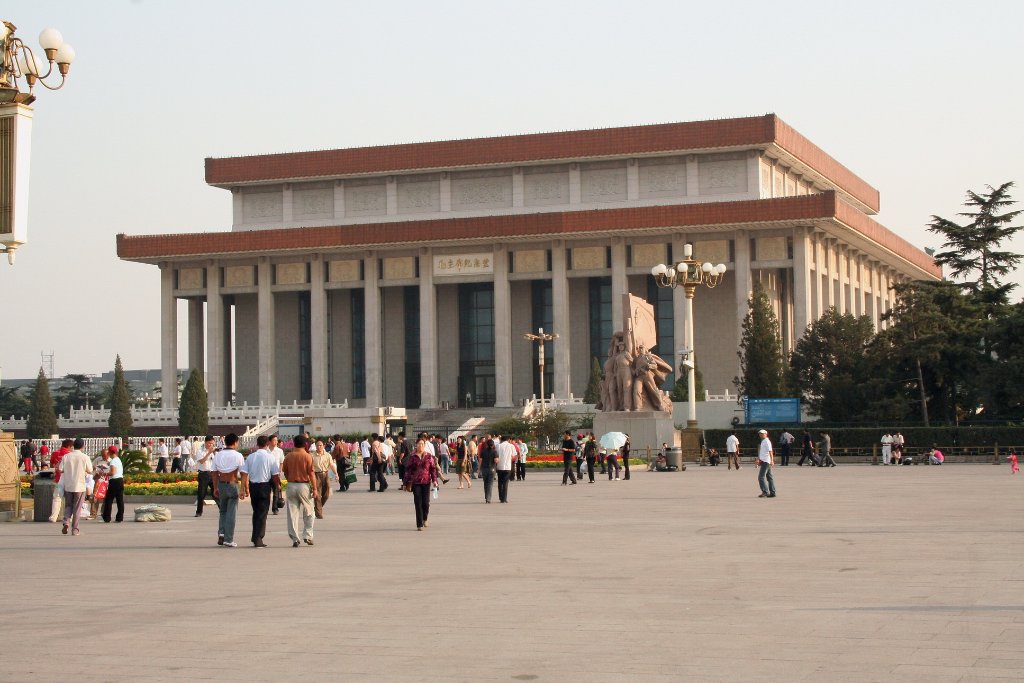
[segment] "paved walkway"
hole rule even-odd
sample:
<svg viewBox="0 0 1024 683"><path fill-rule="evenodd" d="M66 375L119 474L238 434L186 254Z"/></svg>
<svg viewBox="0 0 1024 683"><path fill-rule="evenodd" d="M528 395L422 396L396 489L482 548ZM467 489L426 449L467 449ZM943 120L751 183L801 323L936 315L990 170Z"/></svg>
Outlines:
<svg viewBox="0 0 1024 683"><path fill-rule="evenodd" d="M635 473L632 480L562 488L553 472L535 473L511 486L510 505L483 505L481 485L458 492L453 481L440 492L427 532L415 532L411 497L393 487L385 495L357 490L330 498L326 519L316 523L316 547L290 548L283 515L271 518L268 550L216 547L216 509L196 520L187 506L174 506L175 521L153 525L84 523L81 537L61 536L57 524L0 524L4 614L1 680L125 680L558 681L929 681L1022 680L1024 670L1024 475L1010 476L1008 466L964 465L939 467L779 468L777 499L758 499L754 469L696 468L677 474ZM238 536L247 541L248 506L242 506Z"/></svg>

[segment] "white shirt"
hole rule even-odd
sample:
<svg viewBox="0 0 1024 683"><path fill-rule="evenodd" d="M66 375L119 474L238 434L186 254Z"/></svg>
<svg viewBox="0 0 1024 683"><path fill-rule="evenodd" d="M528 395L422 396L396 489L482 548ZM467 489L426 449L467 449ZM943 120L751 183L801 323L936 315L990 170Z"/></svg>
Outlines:
<svg viewBox="0 0 1024 683"><path fill-rule="evenodd" d="M226 474L241 468L244 464L244 458L238 451L231 449L223 449L215 454L212 460L212 466L214 470Z"/></svg>
<svg viewBox="0 0 1024 683"><path fill-rule="evenodd" d="M270 451L271 455L276 459L279 469L282 464L285 458L285 454L281 448L276 446Z"/></svg>
<svg viewBox="0 0 1024 683"><path fill-rule="evenodd" d="M155 455L159 458L167 458L168 454L168 450L166 444L161 443L155 447L154 451Z"/></svg>
<svg viewBox="0 0 1024 683"><path fill-rule="evenodd" d="M264 449L258 449L247 457L240 468L242 473L248 473L250 483L264 483L269 482L274 475L280 475L281 471L278 463L273 454Z"/></svg>
<svg viewBox="0 0 1024 683"><path fill-rule="evenodd" d="M212 462L214 453L210 453L208 457L204 448L197 458L197 471L207 472L212 471Z"/></svg>
<svg viewBox="0 0 1024 683"><path fill-rule="evenodd" d="M176 458L180 458L182 451L182 444L176 444L171 451L172 455Z"/></svg>
<svg viewBox="0 0 1024 683"><path fill-rule="evenodd" d="M191 456L191 451L189 443L187 441L183 441L180 447L180 452L182 457Z"/></svg>
<svg viewBox="0 0 1024 683"><path fill-rule="evenodd" d="M726 441L726 448L728 453L734 453L738 452L738 448L739 444L738 438L734 435L730 435Z"/></svg>
<svg viewBox="0 0 1024 683"><path fill-rule="evenodd" d="M65 455L60 463L60 468L63 473L61 479L65 492L77 493L87 491L86 476L93 472L93 465L89 458L80 450L76 449Z"/></svg>
<svg viewBox="0 0 1024 683"><path fill-rule="evenodd" d="M759 461L771 463L772 444L769 438L766 437L762 439L759 448Z"/></svg>
<svg viewBox="0 0 1024 683"><path fill-rule="evenodd" d="M370 459L370 445L368 440L365 440L360 443L360 447L361 453L363 459Z"/></svg>
<svg viewBox="0 0 1024 683"><path fill-rule="evenodd" d="M516 445L519 451L519 455L518 462L524 463L527 461L526 456L528 452L528 448L526 444L522 442L517 442Z"/></svg>
<svg viewBox="0 0 1024 683"><path fill-rule="evenodd" d="M506 440L499 444L497 448L497 463L496 468L499 470L511 470L513 459L517 456L518 452L516 448L511 442Z"/></svg>
<svg viewBox="0 0 1024 683"><path fill-rule="evenodd" d="M110 461L110 478L113 479L123 478L123 464L119 456L114 456Z"/></svg>
<svg viewBox="0 0 1024 683"><path fill-rule="evenodd" d="M425 450L429 451L433 455L437 458L437 453L433 441L429 440L425 442Z"/></svg>

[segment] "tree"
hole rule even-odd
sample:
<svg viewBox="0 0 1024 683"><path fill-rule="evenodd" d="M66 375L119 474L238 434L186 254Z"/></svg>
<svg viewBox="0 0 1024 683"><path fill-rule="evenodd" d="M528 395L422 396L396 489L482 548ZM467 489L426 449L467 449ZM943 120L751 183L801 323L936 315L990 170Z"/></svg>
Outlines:
<svg viewBox="0 0 1024 683"><path fill-rule="evenodd" d="M1001 317L994 323L991 333L992 349L999 362L995 370L989 374L984 384L989 391L985 406L985 416L1018 420L1024 418L1024 303L1018 303L1010 308L1006 315Z"/></svg>
<svg viewBox="0 0 1024 683"><path fill-rule="evenodd" d="M949 268L950 278L963 281L960 285L986 304L1005 304L1015 284L1004 284L1001 279L1011 273L1021 259L1021 255L1000 249L1004 241L1009 240L1024 227L1009 225L1021 214L1020 210L999 212L1015 204L1008 193L1015 183L1007 182L996 188L987 185L988 193L979 194L969 190L964 206L970 209L957 215L970 220L962 225L934 214L928 226L928 231L941 235L945 240L942 246L945 250L935 254L935 262Z"/></svg>
<svg viewBox="0 0 1024 683"><path fill-rule="evenodd" d="M8 416L17 416L21 417L28 414L30 407L30 403L25 397L22 392L22 386L16 387L0 387L0 417Z"/></svg>
<svg viewBox="0 0 1024 683"><path fill-rule="evenodd" d="M58 414L70 414L70 409L82 407L94 402L92 398L98 398L93 385L92 377L87 374L73 373L64 376L62 385L55 391L56 410Z"/></svg>
<svg viewBox="0 0 1024 683"><path fill-rule="evenodd" d="M874 398L865 387L864 380L873 377L868 350L874 336L872 321L867 316L856 317L848 313L842 315L832 308L811 325L796 346L790 360L793 381L814 413L825 420L837 422L850 421L851 417L864 412Z"/></svg>
<svg viewBox="0 0 1024 683"><path fill-rule="evenodd" d="M786 396L786 365L782 353L780 327L769 297L759 282L754 287L752 295L748 301L748 312L742 324L742 335L738 355L740 359L741 375L733 380L741 396L752 398L770 398Z"/></svg>
<svg viewBox="0 0 1024 683"><path fill-rule="evenodd" d="M208 399L202 377L198 370L193 368L182 392L179 408L179 432L184 435L197 435L206 434L208 427Z"/></svg>
<svg viewBox="0 0 1024 683"><path fill-rule="evenodd" d="M600 401L601 393L601 387L603 380L603 373L601 365L597 358L593 358L590 376L584 396L583 403L596 404Z"/></svg>
<svg viewBox="0 0 1024 683"><path fill-rule="evenodd" d="M27 422L27 430L29 438L37 439L48 438L59 431L52 397L49 388L48 380L43 369L40 368L32 393L30 410Z"/></svg>
<svg viewBox="0 0 1024 683"><path fill-rule="evenodd" d="M688 374L683 368L674 384L670 399L674 402L688 402ZM695 401L705 401L705 389L702 374L699 367L695 367L694 373L695 379Z"/></svg>
<svg viewBox="0 0 1024 683"><path fill-rule="evenodd" d="M108 419L108 426L111 435L126 438L131 435L133 424L130 407L130 401L121 360L118 354L115 361L114 375L110 408L110 415ZM194 433L205 433L206 429Z"/></svg>

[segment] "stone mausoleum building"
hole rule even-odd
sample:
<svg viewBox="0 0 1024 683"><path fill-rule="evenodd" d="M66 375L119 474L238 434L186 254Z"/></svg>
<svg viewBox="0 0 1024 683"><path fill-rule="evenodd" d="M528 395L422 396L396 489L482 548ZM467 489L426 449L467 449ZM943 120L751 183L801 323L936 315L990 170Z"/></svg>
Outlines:
<svg viewBox="0 0 1024 683"><path fill-rule="evenodd" d="M684 292L656 287L650 267L680 260L689 241L698 260L725 263L729 270L720 286L699 292L695 301L695 359L712 394L733 387L741 323L754 282L768 289L781 323L784 349L790 350L808 325L830 307L879 320L893 304L892 283L942 275L930 257L871 218L879 209L879 192L774 115L756 117L206 160L206 181L231 193L234 226L227 232L116 237L119 258L160 267L163 383L171 386L177 366L177 299L188 300L188 365L204 369L211 402L306 402L417 408L464 404L467 393L475 406L512 406L541 391L535 344L522 336L541 327L560 336L546 347L545 390L556 397L583 396L593 357L603 360L621 315L622 293L632 292L655 304L659 353L676 366L675 350L682 347Z"/></svg>

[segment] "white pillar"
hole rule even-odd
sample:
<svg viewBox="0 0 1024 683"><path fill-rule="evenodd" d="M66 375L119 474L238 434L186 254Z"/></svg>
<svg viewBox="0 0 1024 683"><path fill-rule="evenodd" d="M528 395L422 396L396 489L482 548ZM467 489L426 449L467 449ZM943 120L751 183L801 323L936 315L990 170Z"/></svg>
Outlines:
<svg viewBox="0 0 1024 683"><path fill-rule="evenodd" d="M224 405L228 401L229 393L226 380L225 325L224 304L220 289L220 266L216 261L207 265L206 272L207 296L206 300L207 330L207 387L209 404L216 406Z"/></svg>
<svg viewBox="0 0 1024 683"><path fill-rule="evenodd" d="M327 293L325 287L325 263L317 253L312 258L310 265L311 272L310 307L310 342L312 377L311 386L311 399L314 404L326 403L328 382L327 337Z"/></svg>
<svg viewBox="0 0 1024 683"><path fill-rule="evenodd" d="M838 312L843 315L849 311L846 283L849 275L848 262L845 246L841 246L836 241L835 248L836 274L836 284L838 304Z"/></svg>
<svg viewBox="0 0 1024 683"><path fill-rule="evenodd" d="M365 314L364 325L366 406L372 408L382 406L382 378L381 309L381 292L379 281L378 256L372 251L366 258L364 264L364 308Z"/></svg>
<svg viewBox="0 0 1024 683"><path fill-rule="evenodd" d="M510 289L508 274L509 257L506 245L496 244L493 251L494 293L495 376L496 399L495 407L512 407L512 331Z"/></svg>
<svg viewBox="0 0 1024 683"><path fill-rule="evenodd" d="M260 257L258 267L257 311L258 349L258 374L259 398L261 403L269 405L276 401L275 381L275 309L272 288L273 267L267 257Z"/></svg>
<svg viewBox="0 0 1024 683"><path fill-rule="evenodd" d="M549 391L557 397L567 397L570 392L571 373L570 362L571 334L569 296L569 284L567 268L565 241L557 240L552 245L552 312L554 333L560 336L553 341L554 365L554 385Z"/></svg>
<svg viewBox="0 0 1024 683"><path fill-rule="evenodd" d="M867 262L867 275L869 279L870 293L868 308L868 314L871 318L876 334L880 329L878 298L878 282L877 271L873 262Z"/></svg>
<svg viewBox="0 0 1024 683"><path fill-rule="evenodd" d="M695 369L687 367L688 394L687 413L687 429L697 429L696 408L696 392ZM685 295L685 343L687 348L692 350L694 346L693 303L693 295ZM694 351L690 356L690 360L695 364L697 359Z"/></svg>
<svg viewBox="0 0 1024 683"><path fill-rule="evenodd" d="M204 337L203 300L190 298L187 300L188 310L188 340L189 370L196 369L202 375L204 371Z"/></svg>
<svg viewBox="0 0 1024 683"><path fill-rule="evenodd" d="M749 236L745 230L737 230L734 239L735 292L737 345L742 338L742 325L748 311L751 286Z"/></svg>
<svg viewBox="0 0 1024 683"><path fill-rule="evenodd" d="M821 235L815 235L814 239L815 261L815 274L814 278L815 296L815 320L819 318L824 314L825 304L823 289L823 277L827 270L827 258L822 247Z"/></svg>
<svg viewBox="0 0 1024 683"><path fill-rule="evenodd" d="M611 248L611 299L612 327L613 331L622 331L623 311L623 295L628 293L628 280L626 274L626 250L623 238L613 236ZM646 298L645 292L642 298Z"/></svg>
<svg viewBox="0 0 1024 683"><path fill-rule="evenodd" d="M833 239L827 238L824 241L824 254L827 271L827 303L829 308L833 308L837 306L836 295L836 287L835 283L838 266L837 262L838 260L833 252Z"/></svg>
<svg viewBox="0 0 1024 683"><path fill-rule="evenodd" d="M177 408L177 302L174 295L175 273L171 264L167 263L160 264L161 272L161 407L167 409Z"/></svg>
<svg viewBox="0 0 1024 683"><path fill-rule="evenodd" d="M419 317L420 361L421 409L437 408L439 383L436 337L436 292L433 280L433 256L430 248L421 248L419 256Z"/></svg>
<svg viewBox="0 0 1024 683"><path fill-rule="evenodd" d="M802 338L811 319L812 311L811 294L812 286L809 253L811 246L807 228L800 227L794 230L793 239L793 265L792 269L793 313L793 343Z"/></svg>

